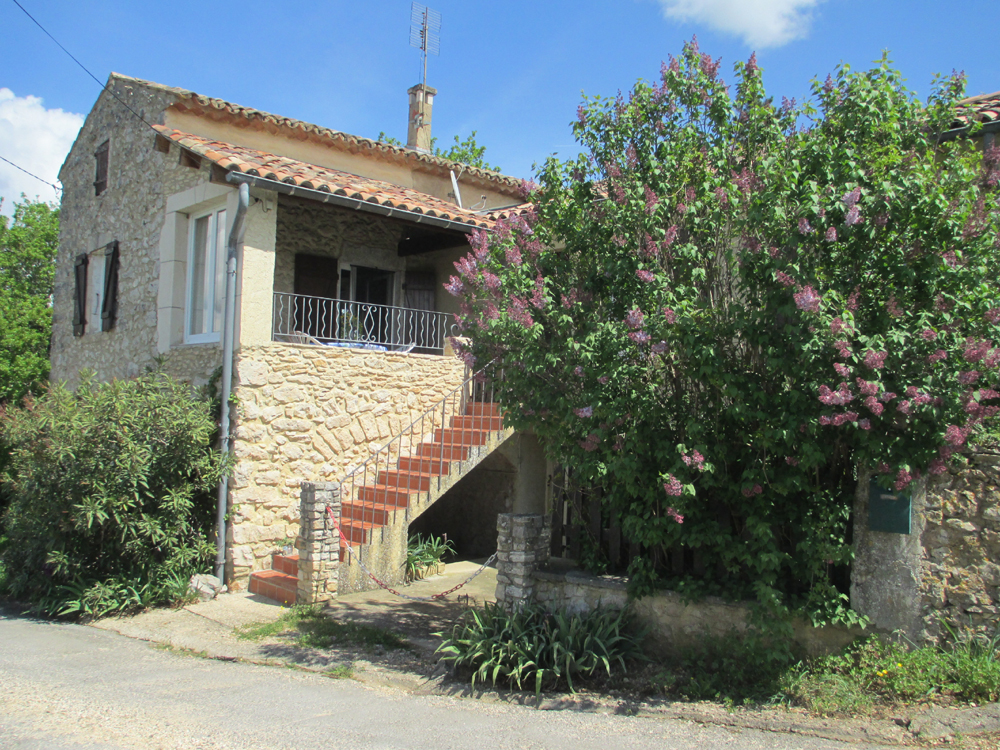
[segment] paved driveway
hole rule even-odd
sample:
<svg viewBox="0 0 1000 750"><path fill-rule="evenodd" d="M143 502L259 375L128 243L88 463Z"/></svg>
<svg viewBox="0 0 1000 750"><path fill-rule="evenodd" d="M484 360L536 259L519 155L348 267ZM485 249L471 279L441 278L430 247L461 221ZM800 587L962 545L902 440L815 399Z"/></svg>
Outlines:
<svg viewBox="0 0 1000 750"><path fill-rule="evenodd" d="M287 669L203 659L161 650L110 632L82 626L47 623L0 615L0 748L34 749L67 748L252 748L261 750L275 748L413 748L430 750L532 748L590 750L641 748L824 749L862 747L806 737L700 725L684 722L567 711L557 712L438 696L420 696Z"/></svg>

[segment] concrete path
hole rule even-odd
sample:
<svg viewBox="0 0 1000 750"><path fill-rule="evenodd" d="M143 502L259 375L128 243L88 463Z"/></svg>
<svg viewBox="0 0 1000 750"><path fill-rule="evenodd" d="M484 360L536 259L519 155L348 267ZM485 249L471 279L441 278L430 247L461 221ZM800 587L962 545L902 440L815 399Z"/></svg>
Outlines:
<svg viewBox="0 0 1000 750"><path fill-rule="evenodd" d="M213 749L342 748L483 749L530 748L594 750L642 748L810 750L869 747L806 737L667 720L575 711L542 711L509 704L481 702L436 695L424 696L325 677L320 674L241 663L187 657L97 628L37 621L0 613L0 748L59 750L72 748Z"/></svg>

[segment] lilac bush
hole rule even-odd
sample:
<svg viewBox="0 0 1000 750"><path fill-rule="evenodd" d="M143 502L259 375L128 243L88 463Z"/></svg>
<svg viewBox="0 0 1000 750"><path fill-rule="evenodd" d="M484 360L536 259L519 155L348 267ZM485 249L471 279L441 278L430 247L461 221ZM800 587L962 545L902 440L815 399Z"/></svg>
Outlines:
<svg viewBox="0 0 1000 750"><path fill-rule="evenodd" d="M717 592L807 612L817 621L850 616L832 575L849 564L848 523L858 469L875 471L902 492L921 476L942 472L995 420L1000 402L1000 268L998 192L1000 149L977 150L974 137L941 142L964 86L961 77L940 78L926 104L918 101L887 62L862 73L843 67L814 88L811 102L773 106L754 58L736 65L733 88L719 78L720 64L691 43L663 66L658 84L639 82L627 96L586 99L572 128L586 152L570 162L549 159L528 191L533 208L472 237L472 249L447 287L460 298L466 361L503 365L500 399L515 427L536 431L552 457L573 466L579 477L603 487L606 507L620 517L624 533L643 547L629 570L637 593L663 584L693 593ZM704 575L672 576L665 551L680 543L712 561Z"/></svg>

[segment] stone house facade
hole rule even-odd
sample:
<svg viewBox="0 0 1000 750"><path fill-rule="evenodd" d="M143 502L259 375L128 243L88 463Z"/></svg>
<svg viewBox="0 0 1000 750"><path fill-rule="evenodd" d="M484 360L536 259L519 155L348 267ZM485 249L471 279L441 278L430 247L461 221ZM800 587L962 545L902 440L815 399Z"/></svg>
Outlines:
<svg viewBox="0 0 1000 750"><path fill-rule="evenodd" d="M238 586L255 570L270 567L269 555L298 534L299 485L304 481L334 481L464 381L465 369L448 340L455 304L442 287L473 229L488 229L520 204L519 180L438 158L414 148L393 146L114 73L82 128L59 174L64 187L53 311L52 379L75 385L87 370L100 380L131 377L155 365L200 387L221 370L226 242L238 211L238 186L249 184L250 201L238 255L235 310L233 449L237 463L229 488L227 577ZM461 193L474 198L475 210L461 206ZM437 93L412 89L410 98Z"/></svg>

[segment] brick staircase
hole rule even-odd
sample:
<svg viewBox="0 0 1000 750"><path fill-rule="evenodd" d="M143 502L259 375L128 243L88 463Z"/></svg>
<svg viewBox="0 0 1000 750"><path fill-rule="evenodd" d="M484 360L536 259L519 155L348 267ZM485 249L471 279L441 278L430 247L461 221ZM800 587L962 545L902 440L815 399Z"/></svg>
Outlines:
<svg viewBox="0 0 1000 750"><path fill-rule="evenodd" d="M253 572L250 577L249 593L259 595L280 602L288 606L295 605L298 585L298 554L284 555L274 553L272 557L272 569Z"/></svg>
<svg viewBox="0 0 1000 750"><path fill-rule="evenodd" d="M344 478L341 487L341 528L351 547L351 556L342 541L340 549L340 589L342 593L369 589L375 586L355 561L360 558L370 570L388 583L402 583L408 525L514 433L504 427L499 407L492 402L470 401L447 419L447 427L437 427L425 437L411 426L409 433L415 446L392 463L387 457ZM271 570L252 572L248 589L252 592L290 605L295 603L298 555L275 555ZM439 405L427 413L441 416Z"/></svg>

